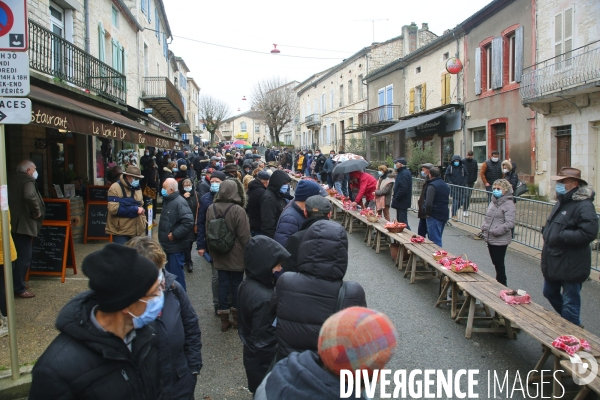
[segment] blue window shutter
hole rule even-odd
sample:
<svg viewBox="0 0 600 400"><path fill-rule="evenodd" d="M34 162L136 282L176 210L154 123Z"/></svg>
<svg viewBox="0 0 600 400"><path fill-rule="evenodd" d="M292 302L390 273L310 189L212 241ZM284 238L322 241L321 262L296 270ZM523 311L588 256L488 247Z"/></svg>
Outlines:
<svg viewBox="0 0 600 400"><path fill-rule="evenodd" d="M159 36L160 34L159 29L160 31L160 23L158 15L158 10L159 9L155 8L155 34L158 39L159 37L159 42L160 42L160 38Z"/></svg>
<svg viewBox="0 0 600 400"><path fill-rule="evenodd" d="M500 89L503 85L503 48L502 37L495 37L492 42L492 89Z"/></svg>
<svg viewBox="0 0 600 400"><path fill-rule="evenodd" d="M475 53L475 93L476 95L480 95L482 91L482 56L481 58L482 49L479 47L477 47ZM487 78L490 79L490 77Z"/></svg>
<svg viewBox="0 0 600 400"><path fill-rule="evenodd" d="M148 18L148 22L151 22L151 0L148 0L148 7L147 11L149 12L147 12Z"/></svg>
<svg viewBox="0 0 600 400"><path fill-rule="evenodd" d="M141 10L144 14L146 11L146 1L148 0L141 0Z"/></svg>
<svg viewBox="0 0 600 400"><path fill-rule="evenodd" d="M515 36L515 81L520 83L522 79L524 50L524 29L522 25L516 29Z"/></svg>
<svg viewBox="0 0 600 400"><path fill-rule="evenodd" d="M111 39L112 47L112 68L116 70L118 70L118 54L119 50L118 47L118 43L113 39Z"/></svg>
<svg viewBox="0 0 600 400"><path fill-rule="evenodd" d="M102 22L99 22L98 29L99 51L99 55L98 57L100 61L105 62L105 32L103 28Z"/></svg>

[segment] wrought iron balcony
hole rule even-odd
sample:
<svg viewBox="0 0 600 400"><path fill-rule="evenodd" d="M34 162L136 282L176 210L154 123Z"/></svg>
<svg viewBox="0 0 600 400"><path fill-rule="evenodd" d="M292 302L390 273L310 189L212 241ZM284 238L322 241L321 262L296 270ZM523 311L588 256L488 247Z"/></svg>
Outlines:
<svg viewBox="0 0 600 400"><path fill-rule="evenodd" d="M401 117L403 113L403 107L398 105L384 105L358 114L358 126L364 127L382 125L389 125L398 121L399 117Z"/></svg>
<svg viewBox="0 0 600 400"><path fill-rule="evenodd" d="M68 41L32 21L29 21L29 46L30 68L37 71L77 86L119 103L126 104L126 76Z"/></svg>
<svg viewBox="0 0 600 400"><path fill-rule="evenodd" d="M183 101L180 93L177 88L173 85L167 77L144 77L144 89L142 95L142 100L148 105L155 109L165 122L170 123L185 123L185 117Z"/></svg>
<svg viewBox="0 0 600 400"><path fill-rule="evenodd" d="M321 116L322 115L314 113L316 114L312 114L305 117L305 123L307 127L316 126L320 126L321 124Z"/></svg>
<svg viewBox="0 0 600 400"><path fill-rule="evenodd" d="M542 102L551 100L566 91L571 95L599 90L600 76L600 40L573 50L524 69L520 89L523 104L528 104L538 101ZM589 88L598 88L593 91Z"/></svg>

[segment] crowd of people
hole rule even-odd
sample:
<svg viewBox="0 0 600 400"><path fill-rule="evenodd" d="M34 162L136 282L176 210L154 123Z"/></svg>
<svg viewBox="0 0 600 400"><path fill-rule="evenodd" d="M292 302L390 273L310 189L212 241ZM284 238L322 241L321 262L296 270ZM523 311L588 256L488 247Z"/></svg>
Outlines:
<svg viewBox="0 0 600 400"><path fill-rule="evenodd" d="M379 165L377 178L362 170L336 176L333 150L327 158L319 150L298 152L294 155L287 149L265 162L252 151L221 155L208 149L194 147L194 151L165 155L160 162L164 174L158 172L159 166L152 148L140 159L141 168L131 165L116 178L108 192L107 233L112 234L112 243L85 258L82 267L91 289L71 299L59 314L56 325L60 333L34 366L30 399L78 398L95 399L192 399L202 361L202 344L198 317L186 293L186 272L193 273L192 250L195 241L197 254L207 260L212 270L212 303L222 332L237 328L241 342L248 387L257 399L296 398L339 398L339 373L342 368L382 368L394 352L397 333L385 315L367 308L366 296L361 284L344 280L348 264L348 238L343 226L330 220L332 208L323 184L351 197L355 204L375 209L385 218L407 223L412 196L412 177L406 157L396 157L393 166ZM468 216L469 194L456 188L471 187L479 174L491 197L479 238L485 240L500 283L507 285L505 256L516 221L514 163L499 160L495 151L479 172L471 151L464 160L455 155L442 178L441 168L429 163L421 164L419 172L424 181L418 202L419 233L441 246L445 223L463 207L463 215ZM593 203L594 193L576 168L565 167L556 177L557 202L543 229L542 270L545 282L543 292L559 315L580 326L581 283L589 276L591 263L590 246L598 231L598 220ZM9 193L15 254L15 296L28 292L23 278L31 255L31 241L43 218L43 203L35 185L35 164L25 160L19 166ZM156 201L150 188L163 198L157 240L146 236L147 207ZM292 194L289 175L285 170L295 170L314 179L301 179Z"/></svg>

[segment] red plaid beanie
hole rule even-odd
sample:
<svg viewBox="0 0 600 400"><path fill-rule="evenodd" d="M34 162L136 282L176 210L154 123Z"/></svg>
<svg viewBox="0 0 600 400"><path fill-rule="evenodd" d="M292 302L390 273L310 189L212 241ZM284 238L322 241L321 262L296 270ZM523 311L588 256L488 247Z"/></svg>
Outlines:
<svg viewBox="0 0 600 400"><path fill-rule="evenodd" d="M397 332L389 318L384 314L377 311L361 307L351 307L338 312L327 319L321 328L318 341L318 353L324 365L332 372L338 375L343 368L353 371L359 369L367 369L371 374L374 369L382 369L391 358L397 345Z"/></svg>

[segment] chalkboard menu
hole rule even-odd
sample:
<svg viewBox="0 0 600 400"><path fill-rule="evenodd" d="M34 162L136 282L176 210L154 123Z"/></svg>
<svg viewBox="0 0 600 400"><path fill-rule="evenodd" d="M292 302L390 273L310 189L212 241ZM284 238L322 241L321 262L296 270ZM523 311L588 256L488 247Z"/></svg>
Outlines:
<svg viewBox="0 0 600 400"><path fill-rule="evenodd" d="M106 224L108 213L107 203L96 203L90 204L88 203L86 210L86 221L85 238L88 239L103 240L101 239L109 240L110 235L105 233Z"/></svg>
<svg viewBox="0 0 600 400"><path fill-rule="evenodd" d="M88 186L87 189L87 201L94 202L107 202L107 195L109 187L110 186Z"/></svg>
<svg viewBox="0 0 600 400"><path fill-rule="evenodd" d="M45 206L45 215L44 220L49 221L61 221L70 222L70 201L65 199L43 199Z"/></svg>
<svg viewBox="0 0 600 400"><path fill-rule="evenodd" d="M62 273L63 265L66 261L67 244L69 226L42 226L39 235L33 239L33 249L32 260L30 268L30 272L47 272Z"/></svg>

